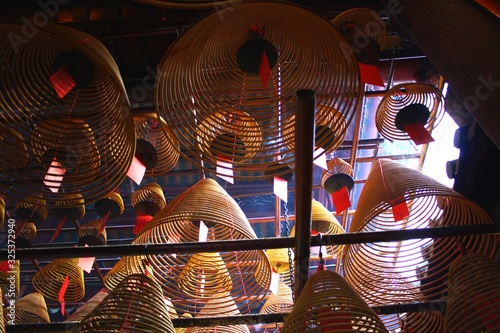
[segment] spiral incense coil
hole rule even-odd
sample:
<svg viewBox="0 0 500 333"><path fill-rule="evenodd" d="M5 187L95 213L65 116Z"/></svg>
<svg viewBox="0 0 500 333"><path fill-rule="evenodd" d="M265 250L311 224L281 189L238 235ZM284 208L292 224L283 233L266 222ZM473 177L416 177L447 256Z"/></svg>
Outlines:
<svg viewBox="0 0 500 333"><path fill-rule="evenodd" d="M18 43L14 45L9 41L9 36L22 36L25 28L22 22L16 23L0 23L0 49L4 50L0 70L0 91L6 92L0 102L1 142L10 146L1 148L4 160L0 165L0 187L6 195L16 200L39 194L45 198L47 206L54 206L56 201L73 200L64 198L61 194L81 194L86 203L92 203L122 183L132 162L135 152L135 136L133 120L126 91L115 60L103 44L88 34L69 27L49 23L37 28L37 33L30 38L28 43ZM18 184L11 189L7 184Z"/></svg>
<svg viewBox="0 0 500 333"><path fill-rule="evenodd" d="M263 250L222 252L214 258L214 254L146 254L152 273L161 285L165 295L171 299L174 306L184 312L196 315L201 307L207 302L207 295L217 291L215 286L228 289L234 298L253 296L245 304L239 303L242 312L260 306L269 289L271 277L271 266ZM190 243L199 241L202 222L207 230L206 241L236 240L243 239L256 239L255 233L240 207L214 179L207 178L200 181L171 200L140 232L134 240L132 244ZM126 258L127 271L142 271L144 258L133 256ZM200 291L193 292L193 286L197 281L200 285ZM217 299L219 294L209 297L215 301L225 302ZM219 276L214 276L216 268ZM200 259L208 262L200 263ZM193 279L197 275L198 281Z"/></svg>
<svg viewBox="0 0 500 333"><path fill-rule="evenodd" d="M8 265L8 270L4 271L0 270L0 288L5 291L9 291L10 292L5 294L5 298L15 300L19 294L20 288L20 261L16 259L11 267L9 262ZM15 293L15 298L10 293L13 289ZM0 263L5 264L5 261L0 262Z"/></svg>
<svg viewBox="0 0 500 333"><path fill-rule="evenodd" d="M270 293L269 297L262 307L259 313L263 314L280 313L289 313L292 311L294 302L293 301L293 294L291 289L289 285L285 282L280 280L278 283L278 288L277 295Z"/></svg>
<svg viewBox="0 0 500 333"><path fill-rule="evenodd" d="M2 305L0 308L0 333L4 333L6 332L5 327L5 323L4 310ZM3 295L2 289L0 287L0 294Z"/></svg>
<svg viewBox="0 0 500 333"><path fill-rule="evenodd" d="M436 88L430 85L418 83L407 83L393 86L383 97L378 107L376 114L376 125L377 129L382 136L390 141L397 140L408 140L412 139L404 129L399 129L396 123L398 114L403 115L400 111L404 109L409 111L407 123L411 123L420 122L428 132L437 126L444 116L445 110L445 99L441 92ZM413 111L407 107L418 106Z"/></svg>
<svg viewBox="0 0 500 333"><path fill-rule="evenodd" d="M111 192L111 193L95 202L95 209L99 216L103 217L109 214L108 219L112 219L117 217L123 213L125 209L123 199L119 193L115 192Z"/></svg>
<svg viewBox="0 0 500 333"><path fill-rule="evenodd" d="M101 303L101 302L109 293L106 291L101 291L97 293L94 296L86 302L80 307L70 316L65 320L63 321L66 322L79 322L85 318L97 305Z"/></svg>
<svg viewBox="0 0 500 333"><path fill-rule="evenodd" d="M344 116L334 109L328 106L322 105L318 105L316 109L315 140L315 146L323 149L325 154L331 152L337 149L343 142L347 134L346 122ZM294 152L295 146L295 127L285 125L283 131L283 139L289 150ZM291 115L289 122L295 123L295 115Z"/></svg>
<svg viewBox="0 0 500 333"><path fill-rule="evenodd" d="M146 215L155 216L159 211L165 207L166 201L163 190L157 183L153 182L148 184L137 190L132 193L131 200L131 204L134 208L137 213L141 213Z"/></svg>
<svg viewBox="0 0 500 333"><path fill-rule="evenodd" d="M128 269L126 263L127 257L121 257L115 264L107 273L104 278L104 284L107 289L111 291L111 290L115 289L117 285L129 275L136 273L143 273L144 271L143 266L138 267L137 269L133 271ZM142 256L139 256L138 260L142 260L146 257Z"/></svg>
<svg viewBox="0 0 500 333"><path fill-rule="evenodd" d="M59 301L58 295L67 275L69 278L69 284L64 295L64 300L67 302L76 302L82 299L85 295L85 287L83 270L78 265L79 258L67 258L63 259L55 259L40 270L33 276L32 281L33 287L41 294L45 297L52 300Z"/></svg>
<svg viewBox="0 0 500 333"><path fill-rule="evenodd" d="M423 239L415 239L396 242L384 242L346 245L344 249L343 268L346 279L363 297L370 304L388 304L445 299L448 291L448 271L451 264L459 255L462 247L470 251L490 256L494 251L495 235L471 235L451 238ZM480 206L417 170L409 168L397 162L385 159L380 159L374 162L358 201L357 208L352 220L350 232L374 232L454 226L478 225L493 223L492 219ZM407 214L396 221L394 214L406 209Z"/></svg>
<svg viewBox="0 0 500 333"><path fill-rule="evenodd" d="M359 37L359 41L354 40L352 45L366 43L364 38L368 37L376 41L382 50L383 48L387 37L386 26L379 14L372 10L365 8L354 8L342 12L333 19L332 19L331 23L345 36L346 40L351 41Z"/></svg>
<svg viewBox="0 0 500 333"><path fill-rule="evenodd" d="M177 164L179 157L179 143L167 123L162 118L159 122L156 114L146 114L138 116L134 116L134 120L135 132L138 139L146 140L148 142L155 148L158 160L156 166L151 169L146 169L145 175L148 177L156 177L164 175L169 171Z"/></svg>
<svg viewBox="0 0 500 333"><path fill-rule="evenodd" d="M18 236L30 241L35 239L37 232L37 228L35 224L31 222L28 222L24 223L20 231Z"/></svg>
<svg viewBox="0 0 500 333"><path fill-rule="evenodd" d="M23 197L23 201L19 201L15 206L15 212L18 217L23 221L31 222L35 223L39 223L45 220L48 216L48 212L45 199L39 196L31 196L27 197Z"/></svg>
<svg viewBox="0 0 500 333"><path fill-rule="evenodd" d="M378 316L362 299L350 285L339 274L329 271L318 271L308 279L295 304L291 313L287 315L286 319L280 332L284 333L307 332L316 332L319 326L322 331L327 329L333 332L349 332L360 331L389 333Z"/></svg>
<svg viewBox="0 0 500 333"><path fill-rule="evenodd" d="M321 179L321 184L328 193L331 194L339 190L345 185L349 191L354 187L353 172L352 166L340 158L332 158L327 163L327 170L323 171Z"/></svg>
<svg viewBox="0 0 500 333"><path fill-rule="evenodd" d="M204 155L205 159L215 165L217 160L221 159L225 160L229 160L236 164L242 163L255 155L262 143L262 134L258 124L248 114L237 109L229 109L227 110L221 110L208 114L206 118L201 121L197 128L197 140L200 150Z"/></svg>
<svg viewBox="0 0 500 333"><path fill-rule="evenodd" d="M272 268L274 272L278 273L282 273L286 272L290 270L290 262L292 261L290 257L291 255L291 249L283 248L279 248L275 249L268 249L265 253L268 258Z"/></svg>
<svg viewBox="0 0 500 333"><path fill-rule="evenodd" d="M498 283L500 276L500 265L496 262L486 256L476 253L470 253L456 259L450 267L449 276L449 295L446 309L445 320L446 332L469 332L473 333L486 332L490 333L498 332L500 325L500 287Z"/></svg>
<svg viewBox="0 0 500 333"><path fill-rule="evenodd" d="M101 225L101 220L97 219L82 225L81 226L78 232L79 236L78 245L82 246L87 245L91 246L98 245L103 246L101 245L106 245L107 241L107 235L105 227L98 236L98 232Z"/></svg>
<svg viewBox="0 0 500 333"><path fill-rule="evenodd" d="M62 193L61 196L64 200L59 200L55 202L55 206L53 209L53 213L60 219L65 218L68 220L73 221L77 220L81 218L85 215L85 202L81 194L77 193L67 194Z"/></svg>
<svg viewBox="0 0 500 333"><path fill-rule="evenodd" d="M332 24L306 8L289 2L253 1L223 8L208 15L187 30L168 49L159 65L155 89L155 100L158 115L170 126L180 145L180 155L201 169L212 172L215 164L215 155L219 153L228 158L233 157L233 179L269 179L269 174L290 172L275 163L274 155L280 154L282 163L294 168L295 153L283 136L285 132L290 133L295 128L296 94L299 89L314 91L316 104L327 110L335 110L339 116L321 112L319 120L335 126L329 129L338 136L333 139L333 148L344 133L338 128L348 128L361 101L363 93L358 65L353 53L345 45L345 40ZM330 143L331 135L326 135L322 143ZM240 118L246 120L237 127Z"/></svg>
<svg viewBox="0 0 500 333"><path fill-rule="evenodd" d="M205 0L190 1L178 0L167 1L159 0L133 0L136 2L152 6L164 8L168 8L184 10L194 10L215 9L220 10L220 9L232 7L241 3L241 0L217 0L213 1Z"/></svg>
<svg viewBox="0 0 500 333"><path fill-rule="evenodd" d="M230 293L221 291L218 295L216 295L207 302L199 312L198 317L219 317L225 315L230 316L241 315ZM186 333L248 333L250 332L247 325L232 325L228 326L204 327L194 327L186 329Z"/></svg>
<svg viewBox="0 0 500 333"><path fill-rule="evenodd" d="M133 332L170 333L175 333L164 299L161 288L152 277L147 276L143 274L133 274L128 276L118 284L116 288L99 303L86 317L81 320L79 325L69 332L75 333L92 332Z"/></svg>
<svg viewBox="0 0 500 333"><path fill-rule="evenodd" d="M49 316L45 300L42 294L34 292L27 295L16 301L15 308L16 308L15 323L16 325L25 324L34 324L42 322L50 323L50 316Z"/></svg>

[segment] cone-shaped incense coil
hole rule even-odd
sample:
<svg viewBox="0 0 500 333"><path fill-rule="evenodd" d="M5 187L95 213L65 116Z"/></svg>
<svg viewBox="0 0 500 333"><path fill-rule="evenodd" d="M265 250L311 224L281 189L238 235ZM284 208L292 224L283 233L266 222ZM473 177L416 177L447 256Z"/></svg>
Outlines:
<svg viewBox="0 0 500 333"><path fill-rule="evenodd" d="M275 249L269 249L265 252L268 258L273 270L278 273L282 273L290 271L290 262L293 262L293 256L291 259L292 254L291 249L283 248L279 248Z"/></svg>
<svg viewBox="0 0 500 333"><path fill-rule="evenodd" d="M104 284L109 291L115 289L118 284L126 277L132 273L127 270L126 261L126 257L122 257L121 259L116 262L114 266L110 269L104 278ZM135 273L141 272L140 270Z"/></svg>
<svg viewBox="0 0 500 333"><path fill-rule="evenodd" d="M233 286L229 272L219 253L214 252L212 253L199 253L193 254L180 274L177 281L179 288L190 297L201 297L210 298L213 294L217 294L223 291L231 292Z"/></svg>
<svg viewBox="0 0 500 333"><path fill-rule="evenodd" d="M381 18L375 11L365 8L354 8L342 12L334 18L331 22L344 36L348 41L352 41L352 45L356 47L356 44L361 44L366 43L366 36L376 41L381 48L383 48L385 43L387 33L386 30L386 25ZM358 49L363 47L358 45Z"/></svg>
<svg viewBox="0 0 500 333"><path fill-rule="evenodd" d="M236 6L229 6L212 13L189 28L165 54L159 65L155 91L155 103L158 107L157 112L171 127L181 145L181 155L200 168L212 173L217 153L229 158L233 156L234 179L268 179L270 174L279 176L291 170L281 168L273 157L278 153L282 155L282 165L296 166L294 150L287 146L283 139L283 133L295 127L296 92L300 89L315 91L316 105L335 109L344 119L347 129L360 103L363 92L357 62L352 52L345 52L345 40L335 27L316 13L290 2L268 2L260 1L257 7L254 3L240 3ZM249 117L245 123L237 125L241 114ZM321 143L329 143L332 136L326 135ZM329 123L329 116L325 112L324 119ZM343 123L337 118L335 122Z"/></svg>
<svg viewBox="0 0 500 333"><path fill-rule="evenodd" d="M342 114L333 108L323 105L318 105L316 109L315 141L315 146L319 148L323 148L324 152L328 153L338 148L343 142L347 134L346 121ZM283 138L289 150L294 151L296 139L295 136L295 127L289 126L285 126L283 130ZM289 121L294 124L295 122L295 115L292 115ZM317 155L316 158L321 155Z"/></svg>
<svg viewBox="0 0 500 333"><path fill-rule="evenodd" d="M133 274L128 276L118 284L116 288L107 296L82 320L78 326L71 331L73 333L80 333L87 332L92 333L103 332L140 332L163 333L175 333L174 329L164 301L164 297L161 289L154 279L143 274Z"/></svg>
<svg viewBox="0 0 500 333"><path fill-rule="evenodd" d="M243 239L256 239L256 235L240 207L215 180L207 178L200 181L171 200L141 231L134 240L132 244L186 243L200 241L200 231L206 230L206 241L234 240ZM232 281L231 295L235 298L252 296L248 303L239 303L242 312L260 305L259 303L266 295L269 288L271 277L271 266L263 250L221 252L217 261L222 260ZM206 298L193 295L187 295L179 286L177 282L183 271L193 256L176 254L154 254L146 256L154 275L161 285L166 296L170 298L175 306L181 308L185 312L197 314L201 305L206 304ZM141 271L143 267L142 257L128 257L126 261L128 271ZM228 286L227 282L221 285Z"/></svg>
<svg viewBox="0 0 500 333"><path fill-rule="evenodd" d="M157 156L157 164L151 169L146 169L146 176L151 177L157 177L165 174L173 168L177 163L180 155L179 152L179 143L167 123L163 119L159 122L156 114L142 114L139 116L134 116L134 122L136 135L138 139L146 140L148 142L155 148Z"/></svg>
<svg viewBox="0 0 500 333"><path fill-rule="evenodd" d="M33 276L32 281L33 287L45 297L52 300L59 301L59 293L67 275L69 278L69 283L66 291L64 294L64 300L67 302L76 302L82 299L85 295L85 287L83 270L78 265L79 258L67 258L63 259L55 259L44 267Z"/></svg>
<svg viewBox="0 0 500 333"><path fill-rule="evenodd" d="M64 321L67 322L79 322L85 318L109 293L106 291L101 291L97 293L93 296L93 297L86 302L80 307L70 316Z"/></svg>
<svg viewBox="0 0 500 333"><path fill-rule="evenodd" d="M53 209L53 213L60 219L65 218L70 221L74 221L82 218L85 214L85 202L81 194L77 193L71 193L67 194L61 194L62 200L56 201L56 205Z"/></svg>
<svg viewBox="0 0 500 333"><path fill-rule="evenodd" d="M141 213L147 215L154 216L157 212L165 207L166 202L163 190L157 183L153 182L138 189L132 193L131 200L131 204L134 208L137 213Z"/></svg>
<svg viewBox="0 0 500 333"><path fill-rule="evenodd" d="M221 292L206 303L200 311L197 317L216 317L225 315L230 316L239 315L240 313L233 299L229 293L225 292ZM186 329L186 333L249 333L249 328L245 325L232 325L228 326L204 327L195 327Z"/></svg>
<svg viewBox="0 0 500 333"><path fill-rule="evenodd" d="M426 300L446 299L448 270L452 261L459 256L461 246L470 251L491 255L494 250L494 235L476 235L452 238L426 239L415 239L398 242L384 242L369 244L353 244L345 247L343 266L346 279L361 293L367 302L378 304L392 304L405 301L399 298L402 289L408 297L406 303L424 296ZM388 231L453 226L479 225L493 223L491 218L483 209L473 202L420 172L390 160L381 159L375 161L360 196L352 222L350 232ZM398 276L405 276L405 286L395 280ZM396 221L395 215L409 215Z"/></svg>
<svg viewBox="0 0 500 333"><path fill-rule="evenodd" d="M446 332L475 333L486 332L491 333L498 332L500 327L500 287L499 283L500 275L500 265L489 258L483 255L475 253L470 253L455 260L450 267L449 276L449 289L445 320Z"/></svg>
<svg viewBox="0 0 500 333"><path fill-rule="evenodd" d="M389 140L409 140L411 139L407 132L403 129L397 128L405 125L419 123L423 125L428 132L439 124L443 117L445 112L445 101L444 97L438 89L430 85L418 83L407 83L393 86L384 96L378 107L376 115L376 125L377 129L383 137ZM400 125L395 124L397 119ZM400 113L405 108L407 109Z"/></svg>
<svg viewBox="0 0 500 333"><path fill-rule="evenodd" d="M30 197L25 197L23 201L19 201L15 206L15 213L22 221L26 221L35 223L39 223L45 220L48 215L48 211L46 205L46 201L42 197L38 196L32 196Z"/></svg>
<svg viewBox="0 0 500 333"><path fill-rule="evenodd" d="M84 246L86 244L90 246L95 245L106 245L107 241L107 233L105 227L102 231L98 236L98 232L101 224L101 220L93 220L82 225L78 232L80 237L78 243L80 246Z"/></svg>
<svg viewBox="0 0 500 333"><path fill-rule="evenodd" d="M283 326L281 330L282 333L311 332L318 332L318 327L321 327L321 331L342 332L350 332L359 331L388 333L382 322L375 312L367 305L350 285L339 274L329 271L318 271L308 279L294 306L292 311L286 318Z"/></svg>
<svg viewBox="0 0 500 333"><path fill-rule="evenodd" d="M0 288L4 291L9 291L5 295L5 299L15 301L19 295L20 287L20 261L16 260L11 267L10 262L8 262L8 267L7 271L0 270ZM11 293L13 288L14 287L15 295L13 298ZM6 264L5 261L0 261L1 264Z"/></svg>
<svg viewBox="0 0 500 333"><path fill-rule="evenodd" d="M11 147L2 149L7 160L0 164L0 187L4 189L6 195L18 201L28 194L43 195L48 206L53 206L63 193L80 193L87 204L93 202L121 184L125 178L135 153L135 136L133 120L126 91L116 63L106 47L97 39L84 32L65 26L48 23L38 27L36 33L29 38L29 43L13 45L9 42L9 35L22 36L26 27L23 23L10 22L0 24L0 49L5 50L2 60L8 65L0 68L0 91L9 91L0 102L2 112L1 142ZM16 187L11 189L7 183L16 183Z"/></svg>
<svg viewBox="0 0 500 333"><path fill-rule="evenodd" d="M117 217L123 213L125 209L123 199L119 193L115 192L111 192L106 196L98 200L95 204L95 209L99 216L103 217L109 214L108 219L112 219Z"/></svg>
<svg viewBox="0 0 500 333"><path fill-rule="evenodd" d="M23 238L27 240L34 240L36 236L37 232L37 228L35 224L31 222L28 222L24 223L20 231L18 236Z"/></svg>
<svg viewBox="0 0 500 333"><path fill-rule="evenodd" d="M258 124L248 114L237 109L229 109L217 111L208 115L197 127L197 134L199 149L205 154L205 158L210 161L215 165L218 159L229 160L236 165L254 156L258 150L262 142L262 134Z"/></svg>
<svg viewBox="0 0 500 333"><path fill-rule="evenodd" d="M294 304L292 291L289 285L284 281L279 280L278 284L278 288L277 295L271 293L261 309L260 313L268 314L273 313L287 313L291 312Z"/></svg>
<svg viewBox="0 0 500 333"><path fill-rule="evenodd" d="M451 332L445 330L445 319L443 314L439 311L427 311L425 312L420 312L408 313L400 316L400 327L403 332L407 331L408 332L431 333L442 333Z"/></svg>
<svg viewBox="0 0 500 333"><path fill-rule="evenodd" d="M321 183L327 192L331 194L339 190L344 186L347 186L348 190L351 190L354 185L353 176L353 170L350 164L349 164L340 158L333 158L327 162L327 170L324 170L321 179Z"/></svg>
<svg viewBox="0 0 500 333"><path fill-rule="evenodd" d="M16 309L15 324L35 324L40 322L44 322L49 323L50 319L47 308L45 300L42 294L34 292L27 295L16 301L15 307Z"/></svg>

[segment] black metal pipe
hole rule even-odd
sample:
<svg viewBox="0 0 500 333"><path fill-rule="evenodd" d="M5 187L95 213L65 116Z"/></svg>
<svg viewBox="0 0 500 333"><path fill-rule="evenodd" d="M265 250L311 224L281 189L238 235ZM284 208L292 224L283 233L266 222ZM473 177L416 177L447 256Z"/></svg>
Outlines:
<svg viewBox="0 0 500 333"><path fill-rule="evenodd" d="M310 239L311 231L311 209L313 177L313 164L315 140L315 122L316 102L315 91L304 89L296 92L295 144L295 214L296 218L295 223L295 278L294 289L295 299L298 298L309 276Z"/></svg>

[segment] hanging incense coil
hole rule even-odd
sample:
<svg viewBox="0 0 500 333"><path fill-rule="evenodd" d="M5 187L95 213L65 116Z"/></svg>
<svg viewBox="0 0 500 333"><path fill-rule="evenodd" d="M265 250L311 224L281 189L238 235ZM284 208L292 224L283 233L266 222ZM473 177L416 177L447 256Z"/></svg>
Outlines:
<svg viewBox="0 0 500 333"><path fill-rule="evenodd" d="M165 296L169 297L176 308L183 309L184 312L196 315L201 307L208 301L205 293L213 293L216 288L211 284L225 288L231 288L230 293L235 298L252 296L248 302L238 304L245 311L257 307L267 294L271 278L271 266L265 254L262 250L220 252L214 265L213 254L147 254L147 259L153 274L163 289ZM187 243L199 241L201 222L208 228L206 241L249 239L257 239L254 231L240 207L214 179L207 178L200 181L171 200L140 232L133 241L134 244ZM221 269L219 281L213 280L211 276L205 274L205 291L192 292L191 283L197 283L191 278L197 274L200 283L204 273L190 269L193 268L206 267L206 274L216 267ZM143 271L143 258L135 256L126 258L127 271ZM220 302L222 306L225 300L216 300L217 294L209 298L215 302ZM202 259L207 259L206 263L196 263ZM189 267L190 271L184 271ZM208 265L213 265L211 269Z"/></svg>
<svg viewBox="0 0 500 333"><path fill-rule="evenodd" d="M59 200L55 202L55 206L53 209L53 213L60 219L66 218L66 220L75 221L81 218L85 215L85 202L81 194L77 193L71 193L69 194L60 194L63 200Z"/></svg>
<svg viewBox="0 0 500 333"><path fill-rule="evenodd" d="M292 312L288 314L281 330L282 333L308 332L317 332L318 326L323 330L330 330L333 332L351 332L356 331L379 332L389 333L375 312L369 307L349 284L339 274L329 271L318 271L308 279L293 308Z"/></svg>
<svg viewBox="0 0 500 333"><path fill-rule="evenodd" d="M445 99L441 92L433 86L419 83L407 83L393 86L383 97L377 109L376 116L376 125L377 129L382 136L390 141L397 140L409 140L411 139L404 127L410 124L421 124L428 132L437 126L444 116L445 110Z"/></svg>
<svg viewBox="0 0 500 333"><path fill-rule="evenodd" d="M379 14L372 10L365 8L354 8L342 12L334 18L331 22L339 31L349 43L354 53L357 57L358 61L375 65L379 59L381 51L384 47L387 35L386 26Z"/></svg>
<svg viewBox="0 0 500 333"><path fill-rule="evenodd" d="M205 160L210 161L212 165L216 165L218 160L228 160L237 165L247 160L255 155L259 148L262 142L262 134L258 124L248 114L237 109L230 109L226 110L221 110L208 114L206 118L201 121L197 128L197 140L200 150L204 155Z"/></svg>
<svg viewBox="0 0 500 333"><path fill-rule="evenodd" d="M25 324L50 323L50 316L49 316L45 300L42 294L34 292L27 295L16 301L16 307L15 324L20 325Z"/></svg>
<svg viewBox="0 0 500 333"><path fill-rule="evenodd" d="M15 206L15 212L18 217L23 221L31 222L35 223L39 223L45 220L48 215L48 211L46 206L46 202L43 197L37 196L33 196L29 197L25 197L23 201L19 201Z"/></svg>
<svg viewBox="0 0 500 333"><path fill-rule="evenodd" d="M471 253L460 257L455 260L450 267L449 276L449 294L446 310L445 320L446 332L469 332L473 333L486 332L497 332L500 326L500 288L498 284L500 276L500 265L496 262L486 256L476 253Z"/></svg>
<svg viewBox="0 0 500 333"><path fill-rule="evenodd" d="M158 183L152 182L133 192L131 198L131 204L134 208L135 211L139 214L154 216L162 209L166 206L166 202L163 190Z"/></svg>
<svg viewBox="0 0 500 333"><path fill-rule="evenodd" d="M169 125L181 146L180 155L201 169L211 172L216 161L214 155L219 153L228 158L233 157L234 178L267 179L271 173L274 177L281 166L274 163L276 154L282 156L282 164L295 168L295 150L286 145L283 134L295 127L293 116L296 108L296 93L300 88L315 91L316 105L335 111L343 118L335 118L334 123L343 128L348 128L360 104L363 91L357 62L353 54L344 48L345 40L332 24L306 8L287 2L259 2L257 6L253 3L241 3L212 13L192 26L168 49L159 65L155 91L157 112ZM248 121L238 128L234 125L239 115L245 116ZM344 133L332 127L333 132L339 134L333 140L332 148ZM322 143L331 143L331 135L326 135ZM330 115L324 114L325 122Z"/></svg>
<svg viewBox="0 0 500 333"><path fill-rule="evenodd" d="M346 121L343 115L333 108L325 105L317 105L315 116L316 117L315 134L315 147L324 149L324 153L328 153L337 149L343 142L347 134ZM283 138L289 150L293 151L295 148L295 128L285 124L283 130ZM288 121L289 122L295 124L295 115L292 115ZM316 158L320 155L314 157Z"/></svg>
<svg viewBox="0 0 500 333"><path fill-rule="evenodd" d="M156 177L164 175L169 171L177 164L179 157L179 143L167 123L162 118L160 122L155 114L142 114L139 116L134 116L134 123L136 136L138 139L145 140L154 147L157 155L157 164L152 168L147 168L145 175L148 177Z"/></svg>
<svg viewBox="0 0 500 333"><path fill-rule="evenodd" d="M327 170L323 171L321 179L321 184L327 192L327 193L331 194L341 189L345 186L348 190L348 193L354 187L353 172L352 166L340 158L332 158L327 163Z"/></svg>
<svg viewBox="0 0 500 333"><path fill-rule="evenodd" d="M107 289L111 291L112 290L127 276L131 274L127 271L126 262L126 257L121 257L115 264L108 272L105 276L104 279L104 284Z"/></svg>
<svg viewBox="0 0 500 333"><path fill-rule="evenodd" d="M117 217L123 213L125 209L123 199L119 193L115 192L111 192L111 193L95 202L95 209L98 215L102 217L108 215L108 219L112 219Z"/></svg>
<svg viewBox="0 0 500 333"><path fill-rule="evenodd" d="M95 332L126 332L128 331L164 333L175 333L174 328L166 307L164 302L164 298L161 288L152 277L147 276L143 274L133 274L128 276L118 284L116 288L99 303L86 317L82 319L79 325L71 331L72 333Z"/></svg>
<svg viewBox="0 0 500 333"><path fill-rule="evenodd" d="M101 291L97 293L80 307L63 322L79 322L85 318L97 305L101 303L101 302L109 293L106 291Z"/></svg>
<svg viewBox="0 0 500 333"><path fill-rule="evenodd" d="M79 236L78 245L83 246L87 245L90 246L101 246L106 245L107 241L107 235L105 227L99 235L99 229L101 225L101 221L98 219L81 225L81 226L78 232Z"/></svg>
<svg viewBox="0 0 500 333"><path fill-rule="evenodd" d="M364 298L370 304L391 304L407 302L419 299L423 301L445 299L448 291L448 270L454 259L458 258L462 247L470 251L490 256L494 251L495 235L472 235L453 238L423 239L415 239L398 242L386 242L346 245L343 258L343 268L346 279ZM350 232L373 232L454 226L479 225L493 223L491 217L479 206L465 197L422 173L391 160L381 159L374 162L358 201L357 208L352 220ZM408 209L396 222L395 213ZM403 289L405 297L401 299ZM404 276L404 280L398 277Z"/></svg>
<svg viewBox="0 0 500 333"><path fill-rule="evenodd" d="M31 222L25 222L22 226L17 237L16 238L16 247L23 248L27 248L32 246L30 242L31 241L32 241L36 238L37 232L37 228L35 224Z"/></svg>
<svg viewBox="0 0 500 333"><path fill-rule="evenodd" d="M259 313L263 314L280 313L289 313L292 311L294 303L293 300L293 294L291 289L289 285L284 281L280 280L278 286L277 295L270 293L269 297L262 307Z"/></svg>
<svg viewBox="0 0 500 333"><path fill-rule="evenodd" d="M54 206L56 201L67 200L61 197L62 193L80 193L87 204L94 202L123 182L135 153L135 137L133 120L126 91L116 63L106 47L97 39L85 33L66 26L49 23L39 27L28 43L10 44L8 36L22 36L25 28L22 22L16 23L0 23L0 49L5 50L2 57L4 66L0 66L0 91L8 92L0 102L0 108L4 111L2 115L1 142L11 145L2 149L6 160L0 164L0 185L5 195L17 200L29 196L42 195L47 206ZM12 188L3 184L18 184Z"/></svg>
<svg viewBox="0 0 500 333"><path fill-rule="evenodd" d="M20 260L15 260L11 266L11 262L7 261L7 263L4 261L0 262L2 264L6 264L9 269L6 271L0 270L0 288L5 291L10 291L4 295L6 299L16 300L20 290ZM15 293L14 297L12 297L11 293L12 289Z"/></svg>
<svg viewBox="0 0 500 333"><path fill-rule="evenodd" d="M85 287L83 270L78 265L79 258L67 258L63 259L55 259L46 265L33 276L32 281L33 287L41 294L45 297L52 300L59 301L58 295L67 275L69 278L69 284L64 295L64 300L67 302L79 302L85 295Z"/></svg>
<svg viewBox="0 0 500 333"><path fill-rule="evenodd" d="M0 333L5 333L5 322L4 311L3 306L1 306L0 309ZM3 295L2 289L0 287L0 295Z"/></svg>
<svg viewBox="0 0 500 333"><path fill-rule="evenodd" d="M292 254L291 249L283 248L279 248L275 249L269 249L265 252L268 258L272 268L274 272L280 273L288 272L291 268L289 263L293 261L290 257Z"/></svg>
<svg viewBox="0 0 500 333"><path fill-rule="evenodd" d="M198 317L219 317L225 314L229 316L240 315L240 313L230 293L226 292L221 292L208 301L199 312ZM231 325L227 326L205 327L194 327L186 329L186 333L248 333L250 332L247 325Z"/></svg>

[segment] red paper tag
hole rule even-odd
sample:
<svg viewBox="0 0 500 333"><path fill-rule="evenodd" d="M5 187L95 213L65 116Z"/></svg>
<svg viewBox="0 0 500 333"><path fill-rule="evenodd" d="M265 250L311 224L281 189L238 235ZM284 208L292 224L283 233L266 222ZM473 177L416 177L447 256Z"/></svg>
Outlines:
<svg viewBox="0 0 500 333"><path fill-rule="evenodd" d="M392 205L392 209L394 218L395 221L399 221L404 219L410 215L406 202L405 201L395 205Z"/></svg>
<svg viewBox="0 0 500 333"><path fill-rule="evenodd" d="M66 171L66 169L62 167L61 163L55 158L54 158L49 167L47 172L45 176L44 183L53 193L57 193L58 191Z"/></svg>
<svg viewBox="0 0 500 333"><path fill-rule="evenodd" d="M69 285L70 279L68 275L66 275L65 279L61 287L58 295L58 299L60 303L61 307L61 311L62 315L65 315L65 307L64 296Z"/></svg>
<svg viewBox="0 0 500 333"><path fill-rule="evenodd" d="M65 215L59 222L57 227L50 241L52 243L59 234L65 222L67 217Z"/></svg>
<svg viewBox="0 0 500 333"><path fill-rule="evenodd" d="M434 141L433 137L431 135L425 128L423 124L419 123L415 124L411 124L404 126L404 130L405 130L416 145L424 144L429 143Z"/></svg>
<svg viewBox="0 0 500 333"><path fill-rule="evenodd" d="M56 92L61 99L76 85L74 80L70 75L65 65L59 69L53 74L49 78Z"/></svg>
<svg viewBox="0 0 500 333"><path fill-rule="evenodd" d="M383 80L380 74L378 67L361 63L358 63L359 71L360 69L361 81L364 83L379 86L385 87L384 81Z"/></svg>
<svg viewBox="0 0 500 333"><path fill-rule="evenodd" d="M263 89L266 89L268 80L271 75L271 70L267 55L265 51L266 50L263 50L262 55L261 62L259 70L261 80L263 87Z"/></svg>
<svg viewBox="0 0 500 333"><path fill-rule="evenodd" d="M339 214L350 207L351 205L349 194L348 190L346 186L344 186L339 190L335 192L332 193L332 198L335 206L336 212L336 214Z"/></svg>
<svg viewBox="0 0 500 333"><path fill-rule="evenodd" d="M104 217L102 217L99 229L96 236L98 237L103 231L105 227L105 226L110 214L110 210L108 210Z"/></svg>
<svg viewBox="0 0 500 333"><path fill-rule="evenodd" d="M148 222L152 220L153 216L148 215L141 213L139 213L136 218L136 221L134 226L133 233L136 235L140 233L140 232L145 226Z"/></svg>
<svg viewBox="0 0 500 333"><path fill-rule="evenodd" d="M5 261L0 262L0 272L2 272L6 273L10 271L11 267L11 265L10 265L8 260L3 260Z"/></svg>
<svg viewBox="0 0 500 333"><path fill-rule="evenodd" d="M140 185L145 174L146 170L146 166L135 156L134 155L133 160L127 173L127 176L135 182L136 184Z"/></svg>

